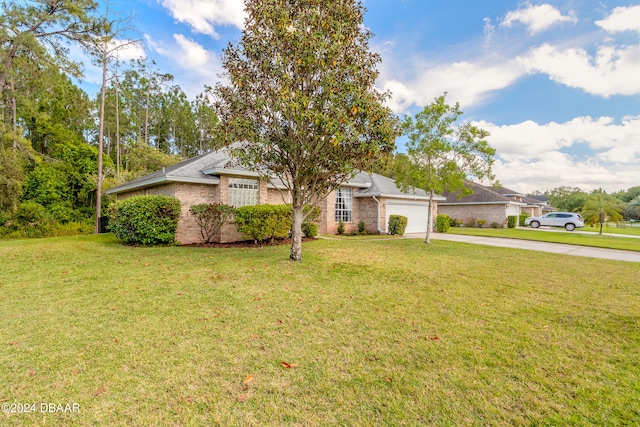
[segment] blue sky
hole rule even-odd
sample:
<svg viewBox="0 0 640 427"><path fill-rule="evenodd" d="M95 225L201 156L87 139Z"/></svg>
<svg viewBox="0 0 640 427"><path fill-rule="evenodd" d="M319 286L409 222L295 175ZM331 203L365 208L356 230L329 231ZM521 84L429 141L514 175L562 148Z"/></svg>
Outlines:
<svg viewBox="0 0 640 427"><path fill-rule="evenodd" d="M375 35L369 47L382 55L378 88L393 92L389 105L398 115L414 114L446 91L448 103L459 102L466 119L491 132L489 142L497 150L496 177L505 187L521 192L542 191L561 186L579 187L588 191L599 188L612 192L640 185L640 1L560 0L556 1L398 0L365 0L365 24ZM127 53L135 57L144 56L156 62L158 69L174 75L174 80L193 98L206 85L215 85L222 71L219 56L226 44L239 40L244 19L243 0L110 0L110 8L124 15L132 11L143 46ZM98 82L97 71L87 66L86 79Z"/></svg>

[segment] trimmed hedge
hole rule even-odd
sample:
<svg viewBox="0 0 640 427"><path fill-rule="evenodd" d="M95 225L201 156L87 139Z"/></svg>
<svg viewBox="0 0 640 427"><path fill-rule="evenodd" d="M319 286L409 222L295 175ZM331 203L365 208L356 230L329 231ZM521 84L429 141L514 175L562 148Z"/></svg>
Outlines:
<svg viewBox="0 0 640 427"><path fill-rule="evenodd" d="M390 215L389 220L388 229L388 233L392 235L400 235L400 236L404 235L408 222L407 217L401 215L397 215L393 214L395 215Z"/></svg>
<svg viewBox="0 0 640 427"><path fill-rule="evenodd" d="M525 225L525 220L530 217L530 215L526 213L521 213L519 216L519 226L524 227Z"/></svg>
<svg viewBox="0 0 640 427"><path fill-rule="evenodd" d="M518 216L508 216L508 228L515 228L518 220Z"/></svg>
<svg viewBox="0 0 640 427"><path fill-rule="evenodd" d="M145 245L174 244L176 231L181 208L180 201L173 197L158 195L135 196L116 202L110 206L110 218L108 230L113 232L123 243Z"/></svg>
<svg viewBox="0 0 640 427"><path fill-rule="evenodd" d="M268 239L272 241L276 239L283 239L288 237L292 226L292 209L290 205L258 205L254 206L244 206L236 209L235 218L235 223L239 232L243 234L247 237L253 239L256 243Z"/></svg>
<svg viewBox="0 0 640 427"><path fill-rule="evenodd" d="M441 233L445 233L450 230L449 229L451 224L451 219L448 215L444 214L438 214L436 218L436 231Z"/></svg>

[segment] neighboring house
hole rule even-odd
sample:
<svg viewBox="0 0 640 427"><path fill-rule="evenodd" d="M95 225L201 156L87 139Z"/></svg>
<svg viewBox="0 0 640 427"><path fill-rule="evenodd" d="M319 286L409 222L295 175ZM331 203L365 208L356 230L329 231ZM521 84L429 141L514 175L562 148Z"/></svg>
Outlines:
<svg viewBox="0 0 640 427"><path fill-rule="evenodd" d="M540 216L545 214L557 210L548 204L548 200L546 196L542 195L528 196L524 198L524 202L528 204L520 210L530 216Z"/></svg>
<svg viewBox="0 0 640 427"><path fill-rule="evenodd" d="M200 229L189 210L191 206L203 203L222 203L238 207L249 205L291 203L290 195L283 183L276 180L259 180L259 173L248 170L233 161L226 147L182 162L108 190L106 193L115 195L120 199L141 195L158 194L176 197L183 204L176 235L177 241L184 244L201 242ZM417 189L408 193L401 192L392 179L373 173L360 172L350 181L328 195L319 205L321 216L319 227L319 234L336 234L339 221L343 221L346 232L356 231L360 220L365 223L367 231L385 233L387 229L388 219L391 214L399 214L408 217L407 232L426 232L429 197L427 193ZM220 242L230 242L243 240L233 224L225 224L220 236ZM437 212L437 201L445 199L434 194L433 219Z"/></svg>
<svg viewBox="0 0 640 427"><path fill-rule="evenodd" d="M500 226L506 226L509 216L519 216L522 210L530 206L529 202L525 200L526 196L522 194L508 189L504 187L490 187L468 181L467 180L466 185L473 190L472 194L459 198L457 194L446 192L442 195L447 199L438 203L438 212L460 221L464 224L474 222L480 219L485 220L488 226L496 222Z"/></svg>

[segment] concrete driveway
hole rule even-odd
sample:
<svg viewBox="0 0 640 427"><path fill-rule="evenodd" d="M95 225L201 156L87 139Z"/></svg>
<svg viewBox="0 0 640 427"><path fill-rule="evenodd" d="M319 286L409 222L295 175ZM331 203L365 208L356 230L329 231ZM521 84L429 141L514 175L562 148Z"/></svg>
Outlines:
<svg viewBox="0 0 640 427"><path fill-rule="evenodd" d="M522 249L578 256L640 263L640 252L599 248L573 245L503 238L474 236L442 233L433 233L429 236L434 240L446 240L467 243ZM412 233L405 234L405 238L425 238L425 233Z"/></svg>

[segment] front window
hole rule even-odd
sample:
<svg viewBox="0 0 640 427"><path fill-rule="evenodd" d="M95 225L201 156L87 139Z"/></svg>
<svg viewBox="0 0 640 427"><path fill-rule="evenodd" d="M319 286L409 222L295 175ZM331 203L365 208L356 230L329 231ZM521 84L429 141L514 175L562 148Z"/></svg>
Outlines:
<svg viewBox="0 0 640 427"><path fill-rule="evenodd" d="M352 222L352 216L353 196L351 188L339 188L336 192L335 219L336 222L342 221L345 222Z"/></svg>
<svg viewBox="0 0 640 427"><path fill-rule="evenodd" d="M235 207L258 205L259 201L259 185L258 180L234 178L229 178L228 204Z"/></svg>

